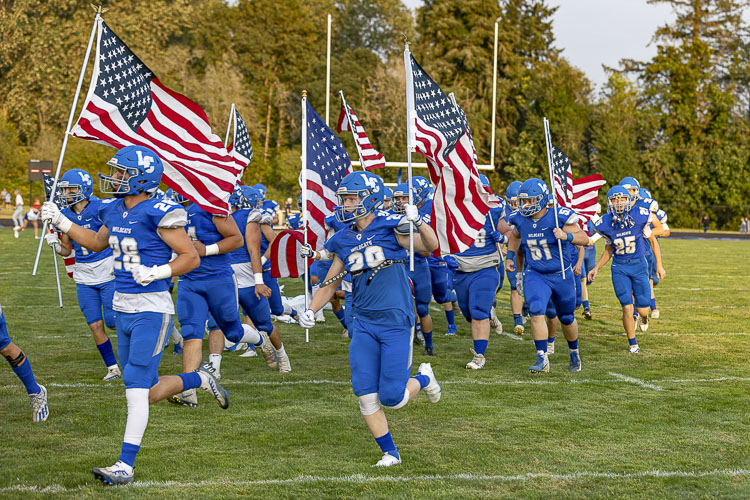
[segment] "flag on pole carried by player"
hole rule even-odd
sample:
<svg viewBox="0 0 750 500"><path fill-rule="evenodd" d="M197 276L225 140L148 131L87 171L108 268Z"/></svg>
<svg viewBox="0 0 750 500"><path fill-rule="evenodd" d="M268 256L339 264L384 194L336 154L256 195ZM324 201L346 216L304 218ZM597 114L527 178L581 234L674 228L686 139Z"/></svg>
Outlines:
<svg viewBox="0 0 750 500"><path fill-rule="evenodd" d="M54 176L44 173L43 174L43 180L45 196L45 201L50 201L50 196L55 180ZM71 252L69 256L63 258L67 275L71 278L73 278L73 272L75 261L75 253ZM62 195L60 190L56 191L54 202L59 208L62 208L60 201ZM62 233L51 228L48 231L57 233L59 239L61 237Z"/></svg>
<svg viewBox="0 0 750 500"><path fill-rule="evenodd" d="M119 149L129 145L142 145L158 153L164 164L163 181L176 191L194 202L210 213L223 215L230 213L228 200L245 166L239 159L229 154L221 140L212 130L204 111L196 103L164 86L149 69L112 31L110 27L98 18L96 56L89 90L80 115L71 132L72 136L108 145Z"/></svg>
<svg viewBox="0 0 750 500"><path fill-rule="evenodd" d="M435 187L432 216L432 224L437 233L441 254L462 252L472 245L483 226L490 208L498 204L481 184L474 156L474 147L465 121L460 110L426 73L409 52L406 70L411 77L407 79L407 92L412 92L413 96L414 110L406 110L415 117L409 124L413 133L416 150L426 157L431 180Z"/></svg>
<svg viewBox="0 0 750 500"><path fill-rule="evenodd" d="M556 197L558 205L563 207L572 208L573 200L573 179L571 163L567 155L553 144L551 144L552 175L553 179L552 190Z"/></svg>
<svg viewBox="0 0 750 500"><path fill-rule="evenodd" d="M338 132L351 131L354 139L355 145L358 151L360 160L364 169L369 170L385 167L385 161L384 156L373 147L365 131L353 109L347 104L341 91L340 90L341 104L341 110L337 128Z"/></svg>
<svg viewBox="0 0 750 500"><path fill-rule="evenodd" d="M306 157L307 170L306 175L306 186L301 187L306 190L306 209L308 213L307 222L309 233L308 241L314 249L318 250L326 240L325 217L333 212L333 208L338 204L335 194L342 178L352 171L351 161L343 145L337 136L317 113L309 102L305 100L307 121L306 126L306 150L302 152Z"/></svg>
<svg viewBox="0 0 750 500"><path fill-rule="evenodd" d="M300 256L300 250L304 242L304 235L302 231L296 230L282 230L276 237L272 243L270 251L271 275L274 278L290 277L295 278L304 275L305 259Z"/></svg>
<svg viewBox="0 0 750 500"><path fill-rule="evenodd" d="M606 182L600 174L593 174L582 178L573 179L572 192L572 209L579 215L579 223L584 230L588 233L587 228L587 223L596 213L596 206L598 202L598 196L599 190Z"/></svg>
<svg viewBox="0 0 750 500"><path fill-rule="evenodd" d="M250 164L253 158L253 149L247 128L245 123L238 111L234 108L234 130L232 142L227 148L229 154L246 167Z"/></svg>

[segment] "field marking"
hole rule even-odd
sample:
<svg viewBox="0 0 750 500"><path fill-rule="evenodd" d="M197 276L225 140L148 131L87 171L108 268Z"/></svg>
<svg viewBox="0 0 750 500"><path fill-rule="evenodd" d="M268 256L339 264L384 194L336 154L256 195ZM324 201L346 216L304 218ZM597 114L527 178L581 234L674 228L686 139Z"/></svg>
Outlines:
<svg viewBox="0 0 750 500"><path fill-rule="evenodd" d="M658 391L664 390L659 386L651 384L636 378L614 372L608 372L608 374L625 382L635 384L643 387L652 389Z"/></svg>
<svg viewBox="0 0 750 500"><path fill-rule="evenodd" d="M522 482L541 480L565 481L574 480L602 479L677 478L701 478L714 476L741 477L750 476L750 469L724 469L707 471L679 471L653 470L628 473L612 472L576 472L568 474L557 474L533 472L514 475L486 475L467 473L406 476L369 476L365 474L355 474L344 476L316 476L300 475L292 478L257 480L217 480L190 482L180 481L139 481L123 486L119 486L117 490L148 488L192 488L231 486L259 486L322 483L345 483L356 484L379 483L401 483L443 481L473 481ZM32 485L21 484L0 488L0 493L66 493L79 491L97 484L93 482L71 488L56 484L41 487Z"/></svg>

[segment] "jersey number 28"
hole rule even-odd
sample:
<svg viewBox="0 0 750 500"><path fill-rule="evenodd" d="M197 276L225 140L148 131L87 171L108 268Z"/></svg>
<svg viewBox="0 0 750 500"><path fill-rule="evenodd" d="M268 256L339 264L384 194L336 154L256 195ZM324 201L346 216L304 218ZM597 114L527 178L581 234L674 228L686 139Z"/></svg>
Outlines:
<svg viewBox="0 0 750 500"><path fill-rule="evenodd" d="M113 251L114 263L114 268L118 270L123 269L127 271L132 271L133 267L140 264L141 260L138 254L137 241L131 237L124 237L121 242L116 236L112 235L109 238L108 242Z"/></svg>
<svg viewBox="0 0 750 500"><path fill-rule="evenodd" d="M378 246L371 246L365 248L363 252L358 251L351 253L348 257L348 262L350 267L350 271L358 271L363 269L365 264L371 269L376 267L386 260L382 247Z"/></svg>

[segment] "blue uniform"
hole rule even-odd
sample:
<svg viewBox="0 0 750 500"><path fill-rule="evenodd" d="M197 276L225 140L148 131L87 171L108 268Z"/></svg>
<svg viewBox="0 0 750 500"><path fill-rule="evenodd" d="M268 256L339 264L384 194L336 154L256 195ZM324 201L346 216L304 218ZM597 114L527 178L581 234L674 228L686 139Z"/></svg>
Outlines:
<svg viewBox="0 0 750 500"><path fill-rule="evenodd" d="M594 226L595 230L600 233L608 245L612 245L614 249L613 261L611 271L613 285L616 294L622 306L631 305L635 296L635 306L639 308L645 308L650 306L650 285L648 279L648 265L645 257L646 247L650 245L643 235L643 231L647 224L651 213L647 207L641 206L630 210L630 216L634 225L622 228L620 224L614 223L611 214L605 214Z"/></svg>
<svg viewBox="0 0 750 500"><path fill-rule="evenodd" d="M89 325L103 320L109 328L115 328L115 315L112 307L112 303L115 287L114 283L112 251L109 247L99 252L92 252L71 239L72 248L74 252L75 262L73 277L76 284L76 290L79 307ZM103 201L92 195L86 207L79 213L75 213L70 206L62 210L62 214L83 228L98 232L102 224L97 215Z"/></svg>
<svg viewBox="0 0 750 500"><path fill-rule="evenodd" d="M123 378L126 388L150 388L158 382L158 367L168 336L171 331L174 308L169 291L170 278L155 280L145 286L136 283L131 274L132 269L139 264L149 267L169 263L173 250L158 236L157 229L184 227L188 221L184 208L170 200L152 199L143 201L128 210L123 199L111 198L102 201L98 214L99 221L109 229L109 244L114 256L115 290L113 303L118 339L117 353L123 369Z"/></svg>
<svg viewBox="0 0 750 500"><path fill-rule="evenodd" d="M298 214L292 214L286 218L286 222L292 230L293 229L299 229L302 222L301 214L297 213Z"/></svg>
<svg viewBox="0 0 750 500"><path fill-rule="evenodd" d="M383 405L392 406L399 404L404 398L405 390L411 369L412 327L415 321L413 300L404 263L397 262L376 271L372 270L389 260L405 262L408 258L406 250L399 245L394 231L403 219L403 215L391 215L383 211L377 211L374 220L361 232L348 228L339 231L326 241L325 248L341 259L352 276L351 319L349 325L352 336L349 352L353 391L358 396L377 392Z"/></svg>
<svg viewBox="0 0 750 500"><path fill-rule="evenodd" d="M563 228L566 223L574 223L576 214L568 208L557 207L558 222L556 227L554 208L548 208L546 213L538 219L523 216L518 212L513 212L509 219L521 236L521 248L524 253L524 296L529 306L529 311L532 316L544 315L551 300L559 318L563 325L573 324L576 304L576 291L574 282L580 278L572 273L571 251L563 244L563 259L566 275L563 280L560 263L560 256L557 240L553 232L554 227Z"/></svg>
<svg viewBox="0 0 750 500"><path fill-rule="evenodd" d="M237 286L230 264L232 259L228 253L201 257L200 266L179 278L177 300L177 314L184 340L203 339L209 312L227 338L235 342L242 338L243 332L237 306ZM198 241L207 246L219 242L224 238L218 231L213 221L213 215L207 212L195 203L191 203L187 208L187 232L191 240Z"/></svg>

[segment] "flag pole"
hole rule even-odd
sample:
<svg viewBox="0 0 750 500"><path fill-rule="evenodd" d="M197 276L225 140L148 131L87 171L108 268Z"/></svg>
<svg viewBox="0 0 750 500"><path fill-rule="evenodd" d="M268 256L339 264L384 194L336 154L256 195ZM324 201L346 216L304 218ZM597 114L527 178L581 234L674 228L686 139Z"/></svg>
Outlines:
<svg viewBox="0 0 750 500"><path fill-rule="evenodd" d="M101 17L100 12L97 12L92 29L81 71L79 77L73 102L71 108L67 125L59 157L53 185L50 195L50 200L54 200L59 177L75 112L82 85L89 59L93 43ZM40 238L33 268L32 272L32 276L36 276L43 242L43 238ZM45 220L41 234L46 234L48 225Z"/></svg>
<svg viewBox="0 0 750 500"><path fill-rule="evenodd" d="M347 121L349 124L350 130L352 134L357 152L360 164L364 172L366 170L364 164L362 157L362 153L356 135L355 125L352 120L349 111L349 109L346 103L342 89L341 91L340 89L339 94Z"/></svg>
<svg viewBox="0 0 750 500"><path fill-rule="evenodd" d="M52 252L55 270L55 275L57 288L58 292L59 304L60 308L63 308L63 303L61 291L61 287L59 273L59 272L57 255L53 247Z"/></svg>
<svg viewBox="0 0 750 500"><path fill-rule="evenodd" d="M498 20L496 20L494 26L494 46L493 69L493 79L492 102L491 136L490 166L494 169L495 146L496 110L497 104L496 100L497 88L497 67L498 45Z"/></svg>
<svg viewBox="0 0 750 500"><path fill-rule="evenodd" d="M332 17L329 13L327 16L327 42L326 77L326 125L329 125L330 97L330 80L331 58L331 35Z"/></svg>
<svg viewBox="0 0 750 500"><path fill-rule="evenodd" d="M302 190L302 226L304 229L304 244L308 245L308 218L307 195L307 99L307 91L302 89L302 94L301 105L302 109L301 113L301 152ZM308 296L309 282L309 274L308 257L304 258L304 276L305 288L304 292L305 302L305 311L309 306ZM309 343L309 329L305 329L305 342Z"/></svg>
<svg viewBox="0 0 750 500"><path fill-rule="evenodd" d="M231 128L232 123L235 116L234 111L235 113L235 104L233 103L232 102L226 132L224 143L224 144L226 148L228 144L228 140Z"/></svg>
<svg viewBox="0 0 750 500"><path fill-rule="evenodd" d="M549 123L545 116L544 121L544 126L545 138L547 153L549 176L554 210L555 226L559 227L558 215L557 210L558 206L554 186L554 182L552 162L551 141L551 134L549 128ZM562 278L566 280L565 273L565 268L563 258L562 243L561 239L557 239L562 274Z"/></svg>
<svg viewBox="0 0 750 500"><path fill-rule="evenodd" d="M404 54L406 85L406 103L407 125L407 157L408 190L409 204L413 205L412 180L412 152L414 148L415 139L413 130L414 126L414 110L413 79L411 63L411 57L409 49L409 43L406 39ZM409 271L414 273L414 229L413 224L409 224Z"/></svg>

